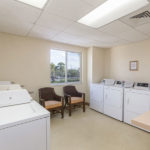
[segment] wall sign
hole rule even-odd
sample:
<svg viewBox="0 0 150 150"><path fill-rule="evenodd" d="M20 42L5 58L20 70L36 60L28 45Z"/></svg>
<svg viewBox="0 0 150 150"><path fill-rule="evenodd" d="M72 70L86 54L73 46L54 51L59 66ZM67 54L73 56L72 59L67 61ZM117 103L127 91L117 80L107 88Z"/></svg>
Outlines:
<svg viewBox="0 0 150 150"><path fill-rule="evenodd" d="M138 67L139 62L137 61L130 61L129 67L130 69L130 71L138 71L139 68Z"/></svg>

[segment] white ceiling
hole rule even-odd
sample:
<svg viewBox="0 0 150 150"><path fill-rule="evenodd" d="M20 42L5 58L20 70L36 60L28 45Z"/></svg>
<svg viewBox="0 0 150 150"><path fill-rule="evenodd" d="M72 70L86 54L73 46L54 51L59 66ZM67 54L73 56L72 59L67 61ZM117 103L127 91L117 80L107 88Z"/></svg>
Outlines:
<svg viewBox="0 0 150 150"><path fill-rule="evenodd" d="M87 47L91 46L104 47L110 47L148 39L150 38L150 18L142 19L130 19L130 17L146 10L150 10L150 6L145 7L140 10L111 23L98 29L96 29L77 23L77 19L78 20L99 5L107 0L50 0L46 6L43 10L18 2L15 0L0 0L0 32L3 32L15 34L23 36L27 36L40 38L48 40L56 41L65 43Z"/></svg>

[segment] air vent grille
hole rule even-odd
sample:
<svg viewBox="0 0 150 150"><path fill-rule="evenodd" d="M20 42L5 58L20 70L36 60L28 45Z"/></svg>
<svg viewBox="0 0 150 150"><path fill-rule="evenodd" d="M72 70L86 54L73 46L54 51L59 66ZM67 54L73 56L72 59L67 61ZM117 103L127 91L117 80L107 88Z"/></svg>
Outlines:
<svg viewBox="0 0 150 150"><path fill-rule="evenodd" d="M131 17L130 19L137 19L146 18L150 18L150 12L149 11L145 11L137 15Z"/></svg>

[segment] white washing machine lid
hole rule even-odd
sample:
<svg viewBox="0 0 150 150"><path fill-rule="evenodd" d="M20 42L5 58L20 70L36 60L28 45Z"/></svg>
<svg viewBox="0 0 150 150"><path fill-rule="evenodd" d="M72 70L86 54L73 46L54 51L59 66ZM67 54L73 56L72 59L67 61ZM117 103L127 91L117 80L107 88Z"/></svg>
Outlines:
<svg viewBox="0 0 150 150"><path fill-rule="evenodd" d="M30 102L32 99L32 98L26 89L19 89L17 90L4 90L0 91L0 108L3 107L14 105L26 103Z"/></svg>
<svg viewBox="0 0 150 150"><path fill-rule="evenodd" d="M5 107L0 108L0 130L6 128L14 126L20 124L36 120L42 118L49 117L50 115L50 113L48 111L35 101L31 101L30 103L18 105Z"/></svg>
<svg viewBox="0 0 150 150"><path fill-rule="evenodd" d="M17 84L0 84L0 90L13 90L22 89L21 85Z"/></svg>
<svg viewBox="0 0 150 150"><path fill-rule="evenodd" d="M10 81L0 81L0 85L9 85L13 83Z"/></svg>

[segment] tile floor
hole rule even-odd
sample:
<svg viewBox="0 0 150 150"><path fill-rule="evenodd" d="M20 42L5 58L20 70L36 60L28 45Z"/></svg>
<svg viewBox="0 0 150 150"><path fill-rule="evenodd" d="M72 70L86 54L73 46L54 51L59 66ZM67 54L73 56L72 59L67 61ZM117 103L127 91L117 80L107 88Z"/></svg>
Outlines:
<svg viewBox="0 0 150 150"><path fill-rule="evenodd" d="M128 125L116 120L101 114L88 108L87 108L85 113L83 113L81 109L78 109L72 113L72 117L69 117L68 114L65 114L65 118L61 119L59 114L55 116L52 117L51 122L51 150L150 150L150 133L148 133Z"/></svg>

